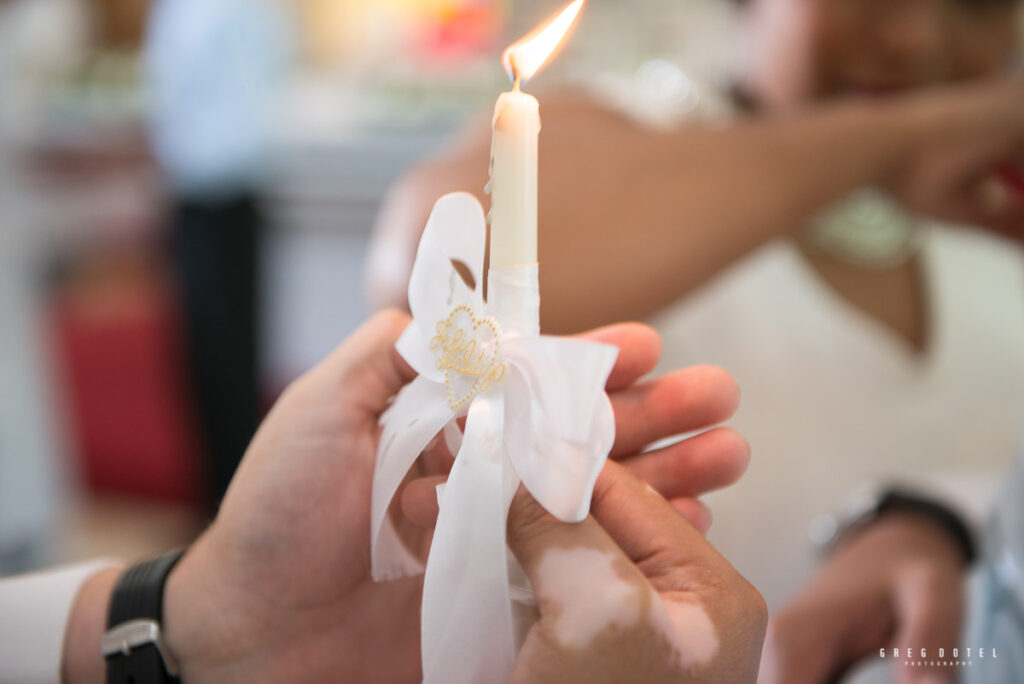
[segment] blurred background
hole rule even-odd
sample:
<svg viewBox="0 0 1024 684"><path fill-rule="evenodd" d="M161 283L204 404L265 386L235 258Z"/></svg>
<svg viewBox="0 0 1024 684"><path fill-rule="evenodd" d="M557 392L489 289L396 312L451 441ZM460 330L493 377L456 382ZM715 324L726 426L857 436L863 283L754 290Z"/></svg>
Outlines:
<svg viewBox="0 0 1024 684"><path fill-rule="evenodd" d="M322 358L367 315L362 269L370 231L384 191L408 164L436 150L466 117L486 110L507 83L498 60L502 48L557 8L549 0L222 0L0 0L0 575L97 554L134 557L189 541L205 524L260 413L287 383ZM726 0L645 0L639 3L592 2L564 55L537 80L537 88L555 88L582 75L651 78L683 99L692 95L681 71L665 72L658 58L669 52L693 67L693 76L712 78L723 70L736 9ZM204 241L202 227L212 221L233 227L219 245ZM205 318L223 327L196 337L187 323Z"/></svg>

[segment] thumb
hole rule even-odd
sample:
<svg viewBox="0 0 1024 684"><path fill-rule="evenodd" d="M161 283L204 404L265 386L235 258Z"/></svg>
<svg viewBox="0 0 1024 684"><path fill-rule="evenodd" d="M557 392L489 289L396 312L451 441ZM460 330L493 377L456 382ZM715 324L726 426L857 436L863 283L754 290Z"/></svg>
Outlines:
<svg viewBox="0 0 1024 684"><path fill-rule="evenodd" d="M315 384L318 394L336 398L339 393L347 396L356 407L378 417L387 407L391 399L408 383L416 377L416 373L397 352L395 345L411 319L407 314L392 309L378 312L365 322L313 369L296 382Z"/></svg>
<svg viewBox="0 0 1024 684"><path fill-rule="evenodd" d="M549 514L522 487L513 500L509 513L508 540L511 549L527 571L550 549L587 547L611 554L629 564L638 577L644 578L632 563L643 560L662 571L693 564L710 565L726 564L696 528L668 502L626 467L612 461L607 461L595 485L592 503L592 515L579 523L571 524L563 523Z"/></svg>
<svg viewBox="0 0 1024 684"><path fill-rule="evenodd" d="M625 584L632 588L619 587L621 593L626 594L648 590L647 581L621 549L591 515L577 523L564 523L547 512L524 487L520 487L510 506L507 531L509 547L522 566L539 598L543 614L544 600L553 600L561 604L577 598L590 602L583 594L597 596L603 590L596 586L587 586L599 581L609 584Z"/></svg>
<svg viewBox="0 0 1024 684"><path fill-rule="evenodd" d="M657 598L647 579L591 516L578 523L564 523L547 513L522 486L511 504L508 526L508 544L526 574L535 593L541 621L548 625L545 635L560 652L594 655L621 639L644 632L652 622L651 616L656 607Z"/></svg>
<svg viewBox="0 0 1024 684"><path fill-rule="evenodd" d="M592 507L593 516L631 560L638 562L642 560L651 575L663 579L673 570L697 565L724 572L732 568L706 540L695 524L705 524L710 514L697 501L685 505L682 500L668 502L629 468L610 460L603 469L595 485ZM689 506L694 510L678 510Z"/></svg>
<svg viewBox="0 0 1024 684"><path fill-rule="evenodd" d="M522 487L509 508L508 543L537 594L541 616L550 611L559 616L558 625L566 628L565 640L576 643L613 625L622 627L662 611L660 602L652 600L656 590L699 594L699 584L686 568L701 567L720 582L729 577L730 567L695 529L664 499L621 464L607 462L595 487L591 516L578 523L564 523L552 516ZM642 563L656 584L651 584L636 563Z"/></svg>
<svg viewBox="0 0 1024 684"><path fill-rule="evenodd" d="M908 659L924 663L921 667L902 667L898 680L903 684L955 682L954 670L940 664L951 657L951 650L959 643L964 607L962 583L957 573L948 573L931 563L922 563L906 568L897 579L894 600L897 620L896 644L901 654L909 654Z"/></svg>

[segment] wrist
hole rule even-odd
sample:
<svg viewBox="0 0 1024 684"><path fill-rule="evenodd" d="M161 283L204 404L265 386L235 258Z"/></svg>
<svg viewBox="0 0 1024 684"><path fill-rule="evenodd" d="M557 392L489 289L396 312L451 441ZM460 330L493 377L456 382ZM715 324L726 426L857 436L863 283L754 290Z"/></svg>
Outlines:
<svg viewBox="0 0 1024 684"><path fill-rule="evenodd" d="M102 570L90 577L80 588L71 609L65 632L61 672L62 681L86 684L95 683L100 684L105 681L106 665L100 651L100 641L106 629L108 609L113 589L124 567L113 567Z"/></svg>
<svg viewBox="0 0 1024 684"><path fill-rule="evenodd" d="M848 538L841 540L836 550L837 556L859 549L889 549L881 557L909 559L927 558L929 562L947 567L965 569L966 565L958 543L941 527L926 517L909 512L895 511L881 516L850 534Z"/></svg>
<svg viewBox="0 0 1024 684"><path fill-rule="evenodd" d="M785 148L771 157L776 165L783 154L794 155L793 174L785 180L787 188L796 179L801 189L800 201L792 205L798 209L799 219L786 221L782 227L785 235L794 236L806 227L807 219L860 187L888 187L909 165L917 145L910 134L913 123L909 113L890 103L866 100L851 100L820 106L770 124L779 127ZM779 191L793 192L780 186ZM841 164L834 163L836 159L843 159Z"/></svg>
<svg viewBox="0 0 1024 684"><path fill-rule="evenodd" d="M943 502L899 487L890 487L874 496L870 506L861 505L857 514L846 522L833 535L823 548L827 552L846 546L846 542L860 538L869 532L880 530L890 537L900 532L911 540L903 545L910 551L914 545L914 540L933 540L932 549L940 546L942 551L950 550L956 562L965 566L971 565L977 554L974 536L967 522L953 509Z"/></svg>
<svg viewBox="0 0 1024 684"><path fill-rule="evenodd" d="M246 612L245 607L232 602L233 588L222 583L208 549L208 534L197 540L168 576L163 597L163 630L166 643L181 667L181 679L189 684L198 684L209 681L233 681L227 672L247 654L259 649L259 643L240 621Z"/></svg>
<svg viewBox="0 0 1024 684"><path fill-rule="evenodd" d="M847 104L850 135L850 140L861 142L870 141L866 149L865 169L866 181L862 184L885 187L889 186L903 174L912 162L928 135L923 119L928 113L928 109L917 106L916 101L908 103L907 98L878 100L855 101Z"/></svg>
<svg viewBox="0 0 1024 684"><path fill-rule="evenodd" d="M899 539L901 544L908 550L939 560L947 561L951 565L967 566L961 545L944 527L936 523L930 518L913 512L897 511L882 516L872 525L881 532Z"/></svg>
<svg viewBox="0 0 1024 684"><path fill-rule="evenodd" d="M901 521L904 526L919 530L921 538L932 538L944 548L949 547L960 562L967 566L973 562L977 554L975 540L968 525L957 512L942 502L897 489L890 489L878 504L877 515L879 520L891 519Z"/></svg>
<svg viewBox="0 0 1024 684"><path fill-rule="evenodd" d="M202 671L207 661L212 659L217 640L213 636L217 633L201 614L206 604L215 599L215 595L207 593L201 588L202 572L196 569L199 542L190 548L167 577L163 598L163 622L161 626L167 647L179 664L182 681L195 681L195 671Z"/></svg>

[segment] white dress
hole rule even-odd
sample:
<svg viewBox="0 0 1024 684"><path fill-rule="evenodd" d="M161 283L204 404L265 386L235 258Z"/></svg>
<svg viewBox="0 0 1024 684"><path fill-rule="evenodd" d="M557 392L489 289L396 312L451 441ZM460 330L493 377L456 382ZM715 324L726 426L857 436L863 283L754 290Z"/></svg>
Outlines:
<svg viewBox="0 0 1024 684"><path fill-rule="evenodd" d="M652 322L664 337L665 349L660 370L705 363L720 365L737 377L741 390L741 407L732 423L750 442L753 454L749 471L738 485L707 497L715 519L709 538L730 561L760 589L774 609L808 579L818 559L810 537L828 520L821 515L839 513L868 485L900 483L941 492L977 519L992 499L994 481L1011 467L1024 423L1024 262L1018 249L974 231L935 227L926 232L921 254L927 286L930 328L927 350L919 355L900 336L845 300L820 279L789 241L772 242L731 267L695 293L660 313Z"/></svg>

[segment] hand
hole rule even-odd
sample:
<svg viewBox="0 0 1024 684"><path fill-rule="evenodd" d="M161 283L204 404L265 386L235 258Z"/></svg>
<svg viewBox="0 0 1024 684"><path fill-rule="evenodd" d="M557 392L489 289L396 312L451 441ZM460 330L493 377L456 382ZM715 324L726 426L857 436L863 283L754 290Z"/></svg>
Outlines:
<svg viewBox="0 0 1024 684"><path fill-rule="evenodd" d="M1019 77L950 88L926 94L909 96L883 106L896 113L910 148L909 153L897 166L888 186L907 206L943 220L984 227L1019 240L1024 239L1024 197L999 176L997 171L1024 149L1024 126L1020 114L1024 107L1024 84Z"/></svg>
<svg viewBox="0 0 1024 684"><path fill-rule="evenodd" d="M653 369L661 353L661 342L656 332L640 324L620 324L594 330L582 335L586 339L620 347L620 356L606 386L612 401L616 422L616 436L610 457L627 466L664 496L697 529L706 534L711 524L711 512L696 497L737 482L749 463L749 446L741 435L728 428L715 428L674 444L646 452L647 445L671 435L702 429L729 418L737 408L739 396L734 380L721 369L703 366L679 370L651 381L637 383L637 379ZM440 438L427 449L427 465L401 491L401 506L406 519L421 527L432 528L438 517L437 486L445 482L454 458Z"/></svg>
<svg viewBox="0 0 1024 684"><path fill-rule="evenodd" d="M365 324L320 365L292 385L280 399L256 435L230 487L216 520L185 556L169 578L165 596L164 626L170 647L182 663L185 682L413 681L419 679L419 608L422 578L377 584L369 576L369 517L371 482L382 410L412 374L393 348L409 317L386 311ZM701 368L679 371L653 381L635 384L657 361L661 343L651 329L633 323L597 331L588 337L619 345L622 352L608 382L618 425L615 452L704 527L708 521L706 510L689 498L737 479L750 456L743 440L729 430L719 429L648 454L636 453L653 440L721 422L736 408L736 385L719 369ZM94 654L101 619L81 620L72 615L71 625L91 625L92 633L82 638L77 627L68 628L66 669L75 681L90 681L103 667ZM402 536L425 554L430 531L403 522ZM77 603L73 613L103 611L105 604L97 590ZM112 578L103 578L107 597Z"/></svg>
<svg viewBox="0 0 1024 684"><path fill-rule="evenodd" d="M813 684L831 682L860 659L877 654L880 648L900 648L900 653L925 648L932 659L942 647L948 654L958 643L963 613L963 583L966 569L961 549L947 532L928 520L908 514L888 514L840 545L808 587L771 620L759 682L766 684ZM900 665L896 670L899 682L953 682L955 678L951 669L905 668Z"/></svg>
<svg viewBox="0 0 1024 684"><path fill-rule="evenodd" d="M768 615L761 595L658 494L622 465L609 462L596 483L592 514L579 524L565 524L550 516L522 488L512 503L508 526L510 547L527 573L538 600L539 618L529 631L515 663L510 682L644 682L650 684L665 682L754 682Z"/></svg>

